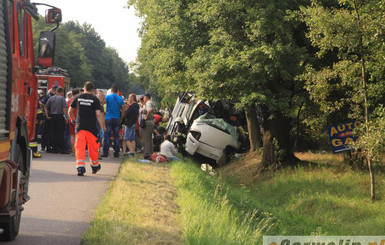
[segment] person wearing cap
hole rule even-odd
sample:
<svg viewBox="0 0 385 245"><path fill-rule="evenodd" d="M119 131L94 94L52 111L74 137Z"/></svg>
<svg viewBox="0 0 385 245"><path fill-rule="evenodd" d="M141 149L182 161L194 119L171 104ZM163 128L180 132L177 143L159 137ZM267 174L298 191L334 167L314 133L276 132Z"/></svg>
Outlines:
<svg viewBox="0 0 385 245"><path fill-rule="evenodd" d="M149 94L145 94L144 97L144 109L142 112L142 118L145 122L145 126L143 129L142 135L142 139L144 151L144 158L148 160L151 156L153 152L153 144L152 135L154 128L154 118L153 113L155 109L155 106L151 99L151 95Z"/></svg>

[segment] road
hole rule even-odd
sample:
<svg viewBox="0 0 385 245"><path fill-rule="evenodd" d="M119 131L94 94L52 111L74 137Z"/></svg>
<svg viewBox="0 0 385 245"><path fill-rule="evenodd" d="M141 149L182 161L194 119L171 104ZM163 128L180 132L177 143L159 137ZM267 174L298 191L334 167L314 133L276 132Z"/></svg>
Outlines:
<svg viewBox="0 0 385 245"><path fill-rule="evenodd" d="M29 194L31 198L24 206L24 210L22 214L20 231L15 240L6 244L51 245L62 245L80 244L82 236L87 229L97 207L110 185L110 181L115 178L122 161L122 156L119 158L108 157L99 162L102 164L102 169L96 174L91 174L91 167L87 165L85 176L81 177L77 176L75 164L75 157L70 154L68 155L44 153L42 159L33 159L29 189Z"/></svg>

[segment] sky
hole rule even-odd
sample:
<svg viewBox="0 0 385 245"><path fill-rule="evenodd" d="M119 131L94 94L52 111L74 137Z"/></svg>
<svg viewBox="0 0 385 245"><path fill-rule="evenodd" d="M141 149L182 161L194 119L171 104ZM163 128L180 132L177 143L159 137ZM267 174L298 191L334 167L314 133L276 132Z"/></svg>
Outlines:
<svg viewBox="0 0 385 245"><path fill-rule="evenodd" d="M137 55L137 51L140 46L140 39L138 35L138 30L140 26L140 19L135 15L135 11L132 7L129 9L123 7L126 6L127 0L113 0L109 1L87 0L41 0L36 2L45 3L62 9L63 23L71 20L78 21L81 25L85 22L89 23L101 37L105 41L107 46L116 49L120 57L127 63L135 61ZM39 13L44 16L45 9L38 5Z"/></svg>

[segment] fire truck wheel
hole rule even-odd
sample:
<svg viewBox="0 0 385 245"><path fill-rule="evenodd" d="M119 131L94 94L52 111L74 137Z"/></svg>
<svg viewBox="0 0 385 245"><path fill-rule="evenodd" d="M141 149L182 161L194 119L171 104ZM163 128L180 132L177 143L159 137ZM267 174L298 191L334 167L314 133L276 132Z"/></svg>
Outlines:
<svg viewBox="0 0 385 245"><path fill-rule="evenodd" d="M20 225L21 217L21 210L20 201L20 197L17 193L17 195L15 195L15 200L13 200L14 205L13 205L16 210L16 214L10 217L9 221L6 223L0 223L0 229L3 229L3 231L0 235L0 240L3 241L12 241L18 234ZM20 147L17 143L16 152L16 157L15 161L19 164L23 162L23 155ZM22 191L23 186L20 186L18 190L19 192Z"/></svg>
<svg viewBox="0 0 385 245"><path fill-rule="evenodd" d="M20 224L21 214L19 211L17 214L11 217L8 223L4 223L0 224L0 228L4 230L3 231L0 235L0 240L3 241L12 241L17 235L19 231Z"/></svg>

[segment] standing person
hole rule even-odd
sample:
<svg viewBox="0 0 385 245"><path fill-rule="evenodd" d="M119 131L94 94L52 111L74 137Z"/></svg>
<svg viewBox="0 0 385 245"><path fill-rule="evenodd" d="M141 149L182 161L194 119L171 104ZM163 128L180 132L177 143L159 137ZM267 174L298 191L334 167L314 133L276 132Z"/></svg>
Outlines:
<svg viewBox="0 0 385 245"><path fill-rule="evenodd" d="M137 122L139 114L139 105L136 100L136 95L132 93L132 94L129 95L129 101L128 99L129 106L125 114L125 117L123 118L123 122L125 125L124 144L128 145L129 153L129 157L133 157L135 155L136 143L137 136L136 133Z"/></svg>
<svg viewBox="0 0 385 245"><path fill-rule="evenodd" d="M70 137L69 127L69 123L68 122L65 126L65 131L64 135L65 145L66 150L69 151L71 150L73 153L73 150L71 146L70 139L71 135ZM72 101L73 95L72 91L68 91L66 95L66 98L67 108L69 108L69 101Z"/></svg>
<svg viewBox="0 0 385 245"><path fill-rule="evenodd" d="M145 94L144 97L144 109L142 112L142 118L145 122L145 127L143 128L142 137L143 144L144 150L144 158L148 160L151 156L153 152L153 143L152 136L154 128L154 122L153 111L155 110L155 106L151 99L151 95L149 94Z"/></svg>
<svg viewBox="0 0 385 245"><path fill-rule="evenodd" d="M56 91L59 86L55 85L49 90L45 97L40 100L39 102L44 113L44 118L45 116L43 128L42 140L41 144L42 150L51 151L52 151L51 143L50 142L51 121L52 120L48 119L48 115L45 112L45 106L50 97L54 96L56 93Z"/></svg>
<svg viewBox="0 0 385 245"><path fill-rule="evenodd" d="M97 97L93 95L94 91L94 84L91 82L86 82L84 86L84 93L74 97L69 110L69 114L72 120L75 120L74 108L78 109L77 110L76 127L77 131L75 144L76 160L76 165L78 173L78 176L83 176L86 171L85 166L85 149L88 148L89 157L91 162L92 173L95 174L101 169L98 158L98 150L100 146L97 136L98 133L96 123L99 123L100 128L105 129L100 108L100 103Z"/></svg>
<svg viewBox="0 0 385 245"><path fill-rule="evenodd" d="M100 109L102 114L103 124L105 124L105 116L104 109L105 99L105 95L103 91L99 90L97 94L97 97L99 100L101 107ZM104 130L100 128L99 124L97 123L98 134L98 138L100 143L100 146L98 150L99 152L99 160L102 160L101 153L102 142L104 137Z"/></svg>
<svg viewBox="0 0 385 245"><path fill-rule="evenodd" d="M66 95L66 102L67 102L72 99L74 95L73 95L72 91L68 91Z"/></svg>
<svg viewBox="0 0 385 245"><path fill-rule="evenodd" d="M72 150L72 154L75 155L75 150L74 146L75 142L75 133L76 117L77 113L75 107L73 110L73 112L75 116L75 120L72 120L70 117L68 124L70 137L69 142L70 140L70 146ZM68 108L70 108L72 102L74 97L80 93L80 90L76 88L75 87L72 91L72 98L69 99L67 103Z"/></svg>
<svg viewBox="0 0 385 245"><path fill-rule="evenodd" d="M118 88L115 84L111 88L111 93L105 97L106 107L105 119L106 129L104 136L103 147L103 153L102 157L108 157L109 150L110 146L110 141L111 131L113 132L114 142L114 156L115 158L119 157L120 144L119 137L119 133L121 117L125 112L126 108L123 99L117 94Z"/></svg>
<svg viewBox="0 0 385 245"><path fill-rule="evenodd" d="M50 138L50 142L52 142L52 150L47 150L47 152L66 154L68 154L65 144L64 137L65 127L68 122L68 117L67 110L68 110L66 101L64 97L64 89L60 87L56 89L56 93L54 96L50 97L45 106L45 109L47 117L51 121Z"/></svg>

